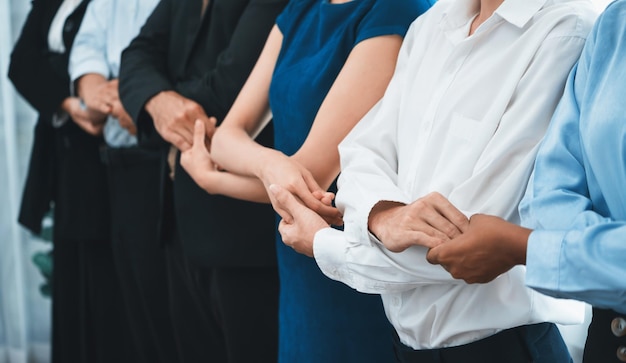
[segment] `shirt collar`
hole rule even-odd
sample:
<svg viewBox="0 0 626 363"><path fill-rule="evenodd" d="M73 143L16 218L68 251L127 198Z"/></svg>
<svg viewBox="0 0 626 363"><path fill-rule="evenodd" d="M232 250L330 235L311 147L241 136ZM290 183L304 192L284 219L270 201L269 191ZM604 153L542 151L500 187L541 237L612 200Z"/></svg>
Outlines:
<svg viewBox="0 0 626 363"><path fill-rule="evenodd" d="M494 14L506 21L520 28L525 26L532 18L545 4L549 0L506 0L495 10ZM441 25L444 30L451 30L465 25L478 13L480 0L454 0L449 2L448 7L443 14Z"/></svg>
<svg viewBox="0 0 626 363"><path fill-rule="evenodd" d="M539 10L543 8L545 4L548 0L505 0L498 8L495 12L506 21L520 28L524 27L533 17Z"/></svg>

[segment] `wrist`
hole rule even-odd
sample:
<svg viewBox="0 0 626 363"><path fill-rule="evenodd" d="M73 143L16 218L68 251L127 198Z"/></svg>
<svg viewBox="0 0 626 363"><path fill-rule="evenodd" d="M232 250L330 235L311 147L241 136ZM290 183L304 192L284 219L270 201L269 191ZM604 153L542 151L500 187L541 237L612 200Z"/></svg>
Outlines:
<svg viewBox="0 0 626 363"><path fill-rule="evenodd" d="M388 201L378 201L372 208L368 216L368 227L369 231L381 241L383 241L384 227L389 216L400 208L406 206L406 204L398 202Z"/></svg>
<svg viewBox="0 0 626 363"><path fill-rule="evenodd" d="M253 167L252 174L259 179L264 182L264 184L270 183L273 181L268 180L267 170L276 170L276 166L281 162L283 158L289 159L290 158L281 152L274 149L268 148L260 145L260 149L255 160L250 164L254 166Z"/></svg>
<svg viewBox="0 0 626 363"><path fill-rule="evenodd" d="M154 119L159 112L159 106L163 97L165 97L169 91L161 91L149 98L144 107L145 111Z"/></svg>
<svg viewBox="0 0 626 363"><path fill-rule="evenodd" d="M506 242L503 245L508 249L507 254L509 257L513 266L518 265L525 265L526 263L527 242L532 230L520 226L516 224L510 224L513 228L503 228L501 229L505 234L501 240Z"/></svg>

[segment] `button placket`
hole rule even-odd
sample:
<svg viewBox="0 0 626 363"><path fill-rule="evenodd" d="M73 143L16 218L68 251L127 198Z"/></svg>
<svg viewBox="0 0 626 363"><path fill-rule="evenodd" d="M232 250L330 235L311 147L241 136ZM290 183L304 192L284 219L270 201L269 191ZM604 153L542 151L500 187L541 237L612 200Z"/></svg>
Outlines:
<svg viewBox="0 0 626 363"><path fill-rule="evenodd" d="M611 325L611 330L613 334L617 337L619 337L626 336L626 320L621 317L617 317L612 320Z"/></svg>
<svg viewBox="0 0 626 363"><path fill-rule="evenodd" d="M624 362L626 362L626 347L624 346L620 346L617 351L616 354L617 357L619 361Z"/></svg>

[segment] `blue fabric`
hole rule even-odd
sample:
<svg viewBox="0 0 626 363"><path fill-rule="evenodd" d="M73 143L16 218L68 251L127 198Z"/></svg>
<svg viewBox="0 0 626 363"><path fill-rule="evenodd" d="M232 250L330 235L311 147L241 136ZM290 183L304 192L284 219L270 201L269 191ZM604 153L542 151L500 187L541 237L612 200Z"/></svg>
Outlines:
<svg viewBox="0 0 626 363"><path fill-rule="evenodd" d="M555 113L538 155L533 176L520 207L523 225L535 229L529 240L527 256L527 285L549 295L583 300L597 307L609 308L626 313L626 106L626 6L626 0L618 0L609 6L597 21L583 50L579 61L570 74L564 95Z"/></svg>
<svg viewBox="0 0 626 363"><path fill-rule="evenodd" d="M270 90L270 102L274 117L275 147L290 156L300 148L308 134L317 112L353 47L361 41L375 36L394 34L404 36L411 22L433 4L430 0L357 0L340 4L331 4L326 0L292 0L276 21L284 37L282 47L275 70ZM391 328L385 316L379 295L361 294L342 284L324 276L313 259L298 254L284 245L278 235L277 248L281 286L279 320L279 362L286 363L345 363L394 362L391 340Z"/></svg>

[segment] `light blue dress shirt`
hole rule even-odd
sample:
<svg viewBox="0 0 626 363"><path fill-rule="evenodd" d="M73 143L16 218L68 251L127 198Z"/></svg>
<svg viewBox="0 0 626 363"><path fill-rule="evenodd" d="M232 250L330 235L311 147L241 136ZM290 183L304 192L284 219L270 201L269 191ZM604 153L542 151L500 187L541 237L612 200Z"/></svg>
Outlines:
<svg viewBox="0 0 626 363"><path fill-rule="evenodd" d="M70 56L69 71L72 83L85 74L94 73L101 75L108 79L114 79L118 77L122 52L137 34L157 4L159 0L92 0L88 6L80 29L76 36ZM117 118L109 117L104 130L104 137L108 145L115 147L130 146L136 144L137 140L118 124Z"/></svg>
<svg viewBox="0 0 626 363"><path fill-rule="evenodd" d="M579 61L570 74L564 95L555 113L538 155L533 175L520 208L523 225L535 229L528 240L527 263L527 285L547 295L583 300L595 306L626 313L626 0L618 0L609 6L597 21L587 41Z"/></svg>

